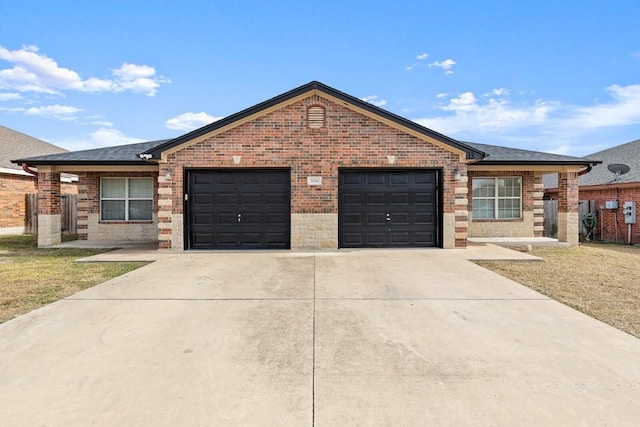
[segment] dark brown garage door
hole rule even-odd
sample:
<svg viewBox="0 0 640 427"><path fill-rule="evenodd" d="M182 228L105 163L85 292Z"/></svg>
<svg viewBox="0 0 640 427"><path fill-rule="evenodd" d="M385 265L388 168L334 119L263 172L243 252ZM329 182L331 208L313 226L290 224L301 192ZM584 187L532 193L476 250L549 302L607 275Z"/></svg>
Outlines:
<svg viewBox="0 0 640 427"><path fill-rule="evenodd" d="M290 174L288 170L248 170L191 170L187 172L188 188L188 199L186 203L188 214L187 232L189 249L288 249L290 245Z"/></svg>
<svg viewBox="0 0 640 427"><path fill-rule="evenodd" d="M378 247L427 247L438 246L438 171L418 169L402 170L347 170L340 170L339 177L339 246L343 248Z"/></svg>

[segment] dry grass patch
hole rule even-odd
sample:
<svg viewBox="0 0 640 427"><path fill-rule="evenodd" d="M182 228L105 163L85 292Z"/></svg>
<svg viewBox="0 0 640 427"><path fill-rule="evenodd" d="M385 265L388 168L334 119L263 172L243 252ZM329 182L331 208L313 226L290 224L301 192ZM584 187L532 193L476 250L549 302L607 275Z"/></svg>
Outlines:
<svg viewBox="0 0 640 427"><path fill-rule="evenodd" d="M97 254L106 251L79 249L37 249L36 236L0 236L0 323L37 308L131 271L145 264L140 262L96 263L75 263L77 259Z"/></svg>
<svg viewBox="0 0 640 427"><path fill-rule="evenodd" d="M640 337L640 247L606 244L588 243L575 248L549 247L534 247L531 253L544 259L544 263L532 262L503 262L477 261L478 264L524 285L628 333Z"/></svg>

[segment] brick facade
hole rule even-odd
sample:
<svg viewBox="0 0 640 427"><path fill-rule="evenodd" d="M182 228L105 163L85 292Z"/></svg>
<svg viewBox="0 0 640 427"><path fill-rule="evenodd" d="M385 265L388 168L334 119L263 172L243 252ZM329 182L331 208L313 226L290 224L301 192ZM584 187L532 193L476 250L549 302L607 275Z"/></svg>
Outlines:
<svg viewBox="0 0 640 427"><path fill-rule="evenodd" d="M454 180L455 170L466 176L466 164L461 161L460 155L316 95L304 99L271 112L219 134L211 136L168 155L167 162L160 163L159 178L159 234L161 248L170 248L177 243L172 237L172 219L183 214L184 168L220 168L283 167L291 169L291 214L337 214L338 202L338 172L340 168L410 168L412 167L442 169L440 188L443 198L442 213L451 216L456 230L451 230L450 246L462 247L466 246L466 182ZM307 128L306 109L311 106L325 107L326 121L325 127L314 129ZM307 176L322 176L322 185L311 187L307 185ZM463 193L456 194L456 187L463 189ZM387 156L394 156L392 163Z"/></svg>
<svg viewBox="0 0 640 427"><path fill-rule="evenodd" d="M6 174L0 174L0 228L7 228L24 227L25 223L26 207L25 195L36 193L37 189L37 179L34 177L20 175Z"/></svg>
<svg viewBox="0 0 640 427"><path fill-rule="evenodd" d="M595 237L599 240L629 243L628 238L628 225L624 223L623 204L626 201L636 201L636 218L640 220L640 182L622 187L618 187L614 185L604 186L597 189L591 189L584 187L580 189L579 197L580 201L585 202L591 201L591 210L597 217L597 225L595 231ZM636 225L632 225L631 243L640 244L640 221L636 221ZM604 209L605 201L618 201L618 209Z"/></svg>

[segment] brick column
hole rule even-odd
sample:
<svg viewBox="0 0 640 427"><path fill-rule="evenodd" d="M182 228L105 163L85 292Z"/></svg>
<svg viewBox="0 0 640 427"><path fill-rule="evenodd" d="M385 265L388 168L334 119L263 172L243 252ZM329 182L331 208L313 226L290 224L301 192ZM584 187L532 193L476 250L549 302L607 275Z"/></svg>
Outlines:
<svg viewBox="0 0 640 427"><path fill-rule="evenodd" d="M50 172L38 172L38 247L47 247L61 243L61 217L60 194L60 173Z"/></svg>
<svg viewBox="0 0 640 427"><path fill-rule="evenodd" d="M578 205L579 199L578 180L578 176L577 172L558 173L558 240L562 242L566 242L572 245L578 245L579 241L579 230Z"/></svg>
<svg viewBox="0 0 640 427"><path fill-rule="evenodd" d="M173 212L173 182L171 173L167 170L166 165L161 165L158 177L158 231L159 249L172 249L173 226L172 222Z"/></svg>
<svg viewBox="0 0 640 427"><path fill-rule="evenodd" d="M533 190L533 225L534 237L543 237L544 227L544 203L543 199L544 195L544 185L542 181L542 176L536 175L534 179Z"/></svg>

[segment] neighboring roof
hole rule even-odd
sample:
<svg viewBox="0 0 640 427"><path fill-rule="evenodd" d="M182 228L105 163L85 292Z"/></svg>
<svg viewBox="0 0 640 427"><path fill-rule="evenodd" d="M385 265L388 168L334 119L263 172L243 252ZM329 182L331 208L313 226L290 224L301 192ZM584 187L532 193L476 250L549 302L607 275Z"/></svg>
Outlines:
<svg viewBox="0 0 640 427"><path fill-rule="evenodd" d="M595 165L592 170L588 173L579 177L579 186L588 186L640 182L640 139L585 156L587 157L600 160L601 164ZM629 172L616 178L615 174L608 170L608 166L612 164L627 164L630 168ZM544 176L543 181L545 188L557 188L558 184L557 179L557 173Z"/></svg>
<svg viewBox="0 0 640 427"><path fill-rule="evenodd" d="M10 160L20 157L27 157L66 152L67 150L46 142L0 125L0 169L9 169L19 171L22 175L22 167L18 164L13 164ZM12 171L5 171L10 173Z"/></svg>
<svg viewBox="0 0 640 427"><path fill-rule="evenodd" d="M148 163L140 158L140 154L170 140L160 140L147 142L115 146L50 155L41 156L12 160L15 163L21 163L25 162L32 166L43 165L143 165Z"/></svg>
<svg viewBox="0 0 640 427"><path fill-rule="evenodd" d="M484 153L461 142L446 136L366 102L316 81L309 83L222 119L167 142L144 152L156 159L161 158L162 152L190 141L208 133L224 127L237 121L309 92L316 90L329 96L336 98L405 127L457 149L464 151L467 159L480 159L484 158Z"/></svg>
<svg viewBox="0 0 640 427"><path fill-rule="evenodd" d="M527 165L555 165L559 164L566 165L585 165L594 164L599 162L591 159L533 151L491 145L469 142L464 142L464 144L486 153L486 157L474 165L514 165L518 164Z"/></svg>

